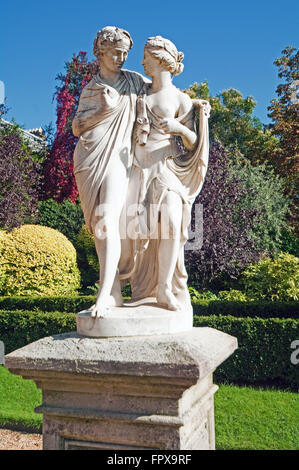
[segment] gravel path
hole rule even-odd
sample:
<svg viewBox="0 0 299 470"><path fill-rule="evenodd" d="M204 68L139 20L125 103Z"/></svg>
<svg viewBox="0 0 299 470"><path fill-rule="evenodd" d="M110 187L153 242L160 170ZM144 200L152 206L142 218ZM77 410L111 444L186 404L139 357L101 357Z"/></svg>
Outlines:
<svg viewBox="0 0 299 470"><path fill-rule="evenodd" d="M42 450L42 434L31 434L23 432L13 431L5 429L0 429L0 450Z"/></svg>

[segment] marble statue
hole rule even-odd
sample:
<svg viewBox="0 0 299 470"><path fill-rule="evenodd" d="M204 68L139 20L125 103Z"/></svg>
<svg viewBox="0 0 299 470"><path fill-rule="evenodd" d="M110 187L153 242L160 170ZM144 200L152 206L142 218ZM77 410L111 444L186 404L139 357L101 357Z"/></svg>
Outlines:
<svg viewBox="0 0 299 470"><path fill-rule="evenodd" d="M104 316L112 305L122 305L122 299L118 271L120 252L119 220L128 185L129 176L133 158L132 147L132 133L136 115L136 100L144 84L144 79L140 74L121 69L133 44L130 34L121 28L107 26L99 31L94 41L94 54L98 60L98 72L85 87L81 94L78 107L72 126L74 135L79 137L74 154L74 172L86 225L94 237L100 268L100 288L96 303L91 310L91 316Z"/></svg>
<svg viewBox="0 0 299 470"><path fill-rule="evenodd" d="M151 81L136 73L122 69L123 64L132 45L131 35L121 28L107 27L100 30L94 42L94 54L98 58L99 70L82 91L77 112L73 121L73 132L79 138L74 154L74 171L86 224L94 236L100 267L100 287L95 305L90 308L91 317L108 318L112 308L122 306L121 283L130 282L134 301L150 297L156 299L157 304L171 311L182 311L191 305L187 285L187 275L184 263L184 246L188 238L188 226L190 222L192 205L203 184L208 164L208 121L210 106L206 100L192 100L172 84L172 77L182 72L184 56L171 41L159 36L149 38L145 46L142 64L146 75L150 77ZM199 122L196 126L195 110L199 110ZM134 225L134 237L129 231Z"/></svg>

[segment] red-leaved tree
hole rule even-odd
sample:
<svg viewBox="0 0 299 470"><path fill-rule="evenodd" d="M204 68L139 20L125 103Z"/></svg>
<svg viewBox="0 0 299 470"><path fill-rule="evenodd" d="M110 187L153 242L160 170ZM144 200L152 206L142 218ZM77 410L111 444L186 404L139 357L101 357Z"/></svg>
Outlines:
<svg viewBox="0 0 299 470"><path fill-rule="evenodd" d="M51 150L46 158L44 169L44 182L43 199L52 198L59 202L69 198L75 204L78 196L78 192L73 172L73 154L77 139L72 132L72 120L76 111L82 89L89 82L96 70L96 61L92 62L88 62L86 52L81 51L78 55L74 55L71 62L66 62L65 66L66 70L66 74L60 74L56 77L62 84L56 88L57 112L56 133Z"/></svg>

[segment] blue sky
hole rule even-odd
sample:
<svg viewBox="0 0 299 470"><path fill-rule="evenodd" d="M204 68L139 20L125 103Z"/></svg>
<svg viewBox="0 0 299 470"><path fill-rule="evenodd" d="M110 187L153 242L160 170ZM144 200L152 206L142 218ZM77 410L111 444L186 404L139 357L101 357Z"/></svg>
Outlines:
<svg viewBox="0 0 299 470"><path fill-rule="evenodd" d="M134 0L85 0L43 0L12 1L1 4L0 51L0 80L4 82L7 104L11 109L6 119L15 118L18 123L28 128L41 127L55 121L55 104L52 100L56 85L55 76L64 70L64 61L71 59L73 53L85 50L92 59L92 43L97 31L108 24L126 28L133 36L134 46L124 67L143 73L141 63L144 45L148 37L159 34L173 41L185 55L183 73L174 79L174 84L182 90L194 82L208 81L212 95L230 87L237 88L245 96L253 96L258 103L254 114L265 123L269 122L266 109L274 96L278 82L277 70L273 63L286 45L298 46L299 24L299 1L291 0L286 2L274 0L227 1L153 0L145 2Z"/></svg>

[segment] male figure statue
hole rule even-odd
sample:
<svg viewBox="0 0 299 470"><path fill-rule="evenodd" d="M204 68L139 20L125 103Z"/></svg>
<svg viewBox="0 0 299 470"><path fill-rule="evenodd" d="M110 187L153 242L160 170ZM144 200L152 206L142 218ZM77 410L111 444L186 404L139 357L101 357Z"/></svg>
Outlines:
<svg viewBox="0 0 299 470"><path fill-rule="evenodd" d="M94 236L100 267L100 286L96 303L91 309L91 316L105 317L110 307L123 305L118 272L121 247L119 226L121 213L127 190L129 177L133 159L132 148L132 135L136 114L136 100L146 80L140 74L121 69L133 44L130 34L121 28L108 26L99 31L94 41L94 54L98 60L98 71L82 91L77 112L73 121L73 134L79 137L74 154L74 171L86 225Z"/></svg>

